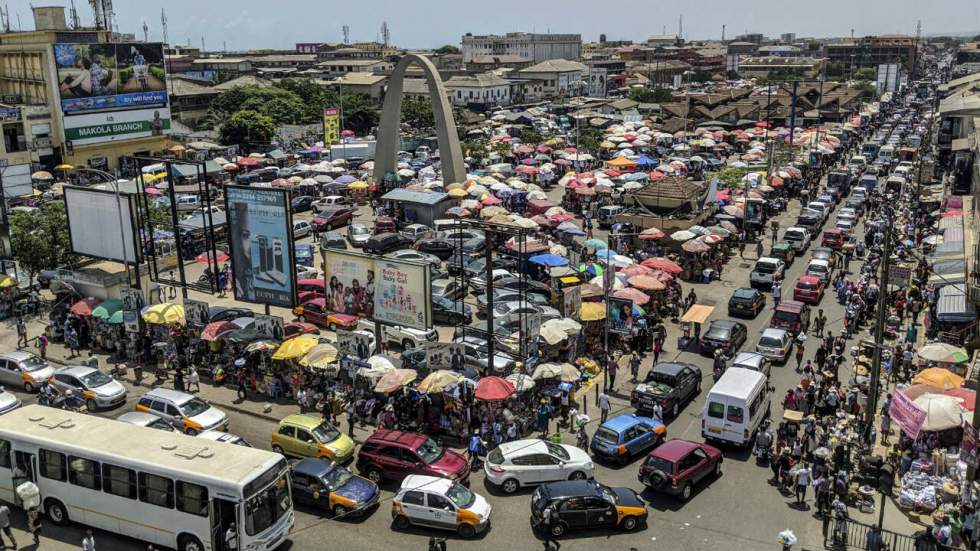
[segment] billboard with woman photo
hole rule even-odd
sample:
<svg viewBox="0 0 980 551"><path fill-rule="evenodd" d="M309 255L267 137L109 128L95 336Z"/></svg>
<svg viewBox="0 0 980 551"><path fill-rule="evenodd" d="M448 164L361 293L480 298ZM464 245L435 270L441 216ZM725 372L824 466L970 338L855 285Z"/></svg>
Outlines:
<svg viewBox="0 0 980 551"><path fill-rule="evenodd" d="M58 43L53 45L63 114L68 115L89 112L119 110L154 107L166 107L168 103L163 47L161 43L126 43L100 44Z"/></svg>

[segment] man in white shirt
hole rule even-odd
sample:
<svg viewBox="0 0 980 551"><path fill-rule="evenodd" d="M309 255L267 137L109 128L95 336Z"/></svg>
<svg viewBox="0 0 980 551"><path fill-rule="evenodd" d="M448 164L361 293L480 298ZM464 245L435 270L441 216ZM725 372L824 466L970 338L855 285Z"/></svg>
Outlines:
<svg viewBox="0 0 980 551"><path fill-rule="evenodd" d="M601 416L600 422L603 423L607 420L608 415L611 408L608 395L604 392L599 395L599 405Z"/></svg>
<svg viewBox="0 0 980 551"><path fill-rule="evenodd" d="M237 551L238 547L238 540L237 527L233 521L226 532L224 537L227 550L232 551Z"/></svg>

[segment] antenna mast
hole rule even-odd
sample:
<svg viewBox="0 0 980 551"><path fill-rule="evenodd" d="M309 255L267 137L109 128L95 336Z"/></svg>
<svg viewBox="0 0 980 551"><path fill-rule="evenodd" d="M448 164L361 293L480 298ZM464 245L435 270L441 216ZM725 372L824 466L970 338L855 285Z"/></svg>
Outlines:
<svg viewBox="0 0 980 551"><path fill-rule="evenodd" d="M168 33L168 23L166 14L165 9L161 9L161 21L163 37L163 42L169 44Z"/></svg>
<svg viewBox="0 0 980 551"><path fill-rule="evenodd" d="M387 21L383 21L381 28L381 40L382 44L386 47L390 45L390 30Z"/></svg>
<svg viewBox="0 0 980 551"><path fill-rule="evenodd" d="M343 43L346 44L350 44L350 26L346 24L342 26L343 39Z"/></svg>

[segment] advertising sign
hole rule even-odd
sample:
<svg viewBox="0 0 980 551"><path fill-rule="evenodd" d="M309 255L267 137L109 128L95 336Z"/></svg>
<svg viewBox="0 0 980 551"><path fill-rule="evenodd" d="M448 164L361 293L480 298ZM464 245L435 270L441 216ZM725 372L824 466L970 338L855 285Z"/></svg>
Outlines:
<svg viewBox="0 0 980 551"><path fill-rule="evenodd" d="M371 356L372 352L370 344L370 336L363 333L347 331L337 331L337 349L339 354L365 359Z"/></svg>
<svg viewBox="0 0 980 551"><path fill-rule="evenodd" d="M4 198L19 197L29 195L33 193L32 173L30 164L16 164L0 167L0 184Z"/></svg>
<svg viewBox="0 0 980 551"><path fill-rule="evenodd" d="M463 370L465 363L465 357L463 345L458 343L446 343L430 342L425 344L426 358L426 365L429 370L445 369L460 372Z"/></svg>
<svg viewBox="0 0 980 551"><path fill-rule="evenodd" d="M171 133L171 117L169 108L162 107L153 109L146 109L118 112L91 113L64 118L64 131L66 140L77 146L118 140L160 136Z"/></svg>
<svg viewBox="0 0 980 551"><path fill-rule="evenodd" d="M581 286L577 285L570 287L563 288L562 305L562 312L563 316L576 319L578 318L581 306L581 297L582 291Z"/></svg>
<svg viewBox="0 0 980 551"><path fill-rule="evenodd" d="M607 297L607 316L609 320L609 331L624 334L630 334L633 323L633 315L632 317L633 304L631 300L611 297Z"/></svg>
<svg viewBox="0 0 980 551"><path fill-rule="evenodd" d="M324 144L329 144L338 142L340 139L340 113L338 108L324 108L323 113Z"/></svg>
<svg viewBox="0 0 980 551"><path fill-rule="evenodd" d="M961 452L960 456L968 466L975 468L978 466L977 431L972 425L966 424L963 429L963 435L960 446Z"/></svg>
<svg viewBox="0 0 980 551"><path fill-rule="evenodd" d="M288 190L273 188L257 188L231 185L225 187L225 200L235 299L246 302L290 308L295 305L295 283L296 279L292 227Z"/></svg>
<svg viewBox="0 0 980 551"><path fill-rule="evenodd" d="M432 326L431 308L430 265L426 263L416 263L404 261L394 261L380 258L375 261L375 270L377 277L374 299L374 320L425 330Z"/></svg>
<svg viewBox="0 0 980 551"><path fill-rule="evenodd" d="M135 211L134 196L126 194L115 195L112 191L72 186L65 186L63 189L72 253L104 259L133 262L140 259L140 251L135 238Z"/></svg>
<svg viewBox="0 0 980 551"><path fill-rule="evenodd" d="M278 341L282 340L284 336L284 322L282 316L262 315L258 314L254 316L255 321L253 327L258 334L266 338Z"/></svg>
<svg viewBox="0 0 980 551"><path fill-rule="evenodd" d="M125 287L120 290L121 299L123 303L123 321L126 332L136 333L140 332L140 318L139 313L144 305L144 299L142 290ZM185 318L186 316L186 305L185 307Z"/></svg>
<svg viewBox="0 0 980 551"><path fill-rule="evenodd" d="M167 107L168 101L162 43L95 43L91 44L55 43L53 47L59 85L62 112L66 115L97 111L113 111L154 107Z"/></svg>
<svg viewBox="0 0 980 551"><path fill-rule="evenodd" d="M889 416L902 430L911 439L916 439L921 429L923 423L926 417L926 412L923 410L910 399L900 392L895 392L889 408Z"/></svg>
<svg viewBox="0 0 980 551"><path fill-rule="evenodd" d="M372 317L374 306L375 281L374 258L366 255L331 249L324 250L322 267L326 284L326 309L333 311L368 317Z"/></svg>
<svg viewBox="0 0 980 551"><path fill-rule="evenodd" d="M913 269L911 265L901 265L889 264L889 272L888 283L902 288L907 287L909 284Z"/></svg>
<svg viewBox="0 0 980 551"><path fill-rule="evenodd" d="M190 324L203 325L209 324L209 306L206 302L189 299L184 299L183 302L186 322Z"/></svg>

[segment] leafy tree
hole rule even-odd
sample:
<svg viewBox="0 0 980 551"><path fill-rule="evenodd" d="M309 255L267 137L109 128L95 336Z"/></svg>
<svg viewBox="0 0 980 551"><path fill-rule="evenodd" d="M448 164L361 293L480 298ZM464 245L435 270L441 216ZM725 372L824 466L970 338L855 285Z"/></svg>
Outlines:
<svg viewBox="0 0 980 551"><path fill-rule="evenodd" d="M379 114L375 104L370 97L362 94L343 94L343 106L344 124L346 128L352 130L357 134L367 134L377 125L379 118Z"/></svg>
<svg viewBox="0 0 980 551"><path fill-rule="evenodd" d="M876 86L866 81L861 81L855 88L861 91L861 96L860 96L862 100L874 100L878 96L878 92Z"/></svg>
<svg viewBox="0 0 980 551"><path fill-rule="evenodd" d="M854 79L860 81L872 81L876 80L877 74L876 70L872 68L862 68L857 70L854 74Z"/></svg>
<svg viewBox="0 0 980 551"><path fill-rule="evenodd" d="M442 46L435 50L435 53L440 54L457 54L461 53L459 48L452 45L447 44Z"/></svg>
<svg viewBox="0 0 980 551"><path fill-rule="evenodd" d="M578 146L580 151L587 152L598 152L603 135L602 131L600 129L588 124L582 125L580 124L578 139Z"/></svg>
<svg viewBox="0 0 980 551"><path fill-rule="evenodd" d="M27 213L16 212L10 215L10 236L12 249L22 268L27 271L31 281L43 270L55 269L60 266L72 263L74 259L71 249L66 212L63 203L55 202L43 206L39 212Z"/></svg>
<svg viewBox="0 0 980 551"><path fill-rule="evenodd" d="M403 98L401 109L401 119L402 123L407 124L414 129L421 131L434 128L435 124L431 102L426 99L411 97Z"/></svg>
<svg viewBox="0 0 980 551"><path fill-rule="evenodd" d="M487 154L487 148L485 144L481 142L473 140L466 140L461 143L461 147L463 156L476 159L483 159Z"/></svg>
<svg viewBox="0 0 980 551"><path fill-rule="evenodd" d="M632 88L629 92L627 97L632 100L642 103L664 103L672 101L672 94L669 89L657 88L653 89L643 88Z"/></svg>
<svg viewBox="0 0 980 551"><path fill-rule="evenodd" d="M721 170L716 173L720 183L722 183L724 188L736 188L742 185L742 179L747 172L747 169L728 167Z"/></svg>
<svg viewBox="0 0 980 551"><path fill-rule="evenodd" d="M229 144L237 144L247 149L249 144L262 144L269 143L275 134L276 126L272 118L253 110L241 110L235 112L228 121L221 125L219 134L222 143Z"/></svg>
<svg viewBox="0 0 980 551"><path fill-rule="evenodd" d="M525 144L534 146L540 144L544 141L544 136L538 131L532 128L525 128L521 130L520 135L521 141Z"/></svg>

